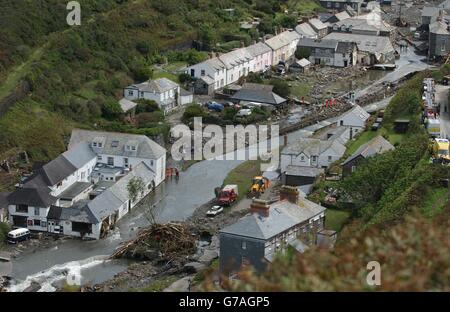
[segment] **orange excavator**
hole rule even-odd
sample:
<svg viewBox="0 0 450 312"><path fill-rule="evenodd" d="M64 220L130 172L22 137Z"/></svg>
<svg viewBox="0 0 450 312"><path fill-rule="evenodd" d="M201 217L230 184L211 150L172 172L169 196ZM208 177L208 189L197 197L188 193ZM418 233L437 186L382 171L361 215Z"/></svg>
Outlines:
<svg viewBox="0 0 450 312"><path fill-rule="evenodd" d="M253 197L259 198L263 192L269 188L270 182L266 177L260 176L255 176L252 181L252 184L250 189L248 193L248 197L251 198L255 198Z"/></svg>

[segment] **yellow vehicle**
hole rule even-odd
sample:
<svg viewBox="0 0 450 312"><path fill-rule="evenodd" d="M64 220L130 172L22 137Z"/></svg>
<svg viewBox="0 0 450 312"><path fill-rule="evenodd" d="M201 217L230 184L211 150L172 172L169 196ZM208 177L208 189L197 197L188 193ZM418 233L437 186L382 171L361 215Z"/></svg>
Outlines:
<svg viewBox="0 0 450 312"><path fill-rule="evenodd" d="M450 144L449 140L445 139L441 139L437 138L434 143L433 146L433 151L434 157L447 163L450 162L450 151L449 153L450 148Z"/></svg>
<svg viewBox="0 0 450 312"><path fill-rule="evenodd" d="M249 193L249 197L258 197L263 193L264 193L266 189L268 189L270 183L268 178L261 176L257 176L253 178L251 187Z"/></svg>

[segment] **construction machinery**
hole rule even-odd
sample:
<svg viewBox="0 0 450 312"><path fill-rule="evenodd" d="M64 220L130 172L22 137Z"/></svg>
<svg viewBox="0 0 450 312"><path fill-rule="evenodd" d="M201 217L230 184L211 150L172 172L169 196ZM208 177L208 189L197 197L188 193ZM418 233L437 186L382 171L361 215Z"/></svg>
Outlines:
<svg viewBox="0 0 450 312"><path fill-rule="evenodd" d="M236 185L227 185L217 192L217 200L219 204L219 205L228 206L235 202L237 200L238 196L238 186Z"/></svg>
<svg viewBox="0 0 450 312"><path fill-rule="evenodd" d="M261 176L255 176L252 181L252 184L248 194L249 199L254 197L259 198L261 194L265 192L268 188L270 183L268 178Z"/></svg>
<svg viewBox="0 0 450 312"><path fill-rule="evenodd" d="M450 145L449 140L440 138L438 138L434 140L433 147L433 158L445 164L446 164L450 163Z"/></svg>

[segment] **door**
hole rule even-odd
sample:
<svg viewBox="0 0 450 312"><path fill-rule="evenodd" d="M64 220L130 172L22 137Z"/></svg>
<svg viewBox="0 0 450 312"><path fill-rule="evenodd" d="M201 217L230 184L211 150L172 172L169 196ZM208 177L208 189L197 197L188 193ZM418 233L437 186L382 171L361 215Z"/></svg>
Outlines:
<svg viewBox="0 0 450 312"><path fill-rule="evenodd" d="M48 221L48 232L53 233L54 233L54 232L55 228L54 230L55 225L54 221Z"/></svg>
<svg viewBox="0 0 450 312"><path fill-rule="evenodd" d="M348 65L348 61L346 60L344 60L344 67L347 67Z"/></svg>

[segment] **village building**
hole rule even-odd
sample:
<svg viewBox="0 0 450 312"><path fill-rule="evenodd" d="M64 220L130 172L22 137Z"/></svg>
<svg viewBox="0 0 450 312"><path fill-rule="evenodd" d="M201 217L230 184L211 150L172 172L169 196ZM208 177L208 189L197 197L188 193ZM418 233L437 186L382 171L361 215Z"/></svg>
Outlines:
<svg viewBox="0 0 450 312"><path fill-rule="evenodd" d="M358 105L356 105L344 114L340 116L337 122L338 126L346 126L350 128L350 137L354 137L357 134L361 133L366 128L366 123L370 116L371 115Z"/></svg>
<svg viewBox="0 0 450 312"><path fill-rule="evenodd" d="M339 42L335 40L329 40L325 39L319 40L305 39L300 40L298 44L298 48L304 48L308 49L310 53L309 60L312 63L316 65L323 65L339 67L346 67L356 65L357 59L357 45L351 42Z"/></svg>
<svg viewBox="0 0 450 312"><path fill-rule="evenodd" d="M276 66L280 62L288 62L295 57L295 53L297 48L297 44L301 36L295 31L285 31L265 41L265 44L269 46L272 50L272 65Z"/></svg>
<svg viewBox="0 0 450 312"><path fill-rule="evenodd" d="M335 32L348 33L360 35L377 36L382 36L389 37L392 43L394 41L395 33L395 27L390 25L382 19L381 15L374 13L368 14L346 19L341 21L338 21L329 27L329 32Z"/></svg>
<svg viewBox="0 0 450 312"><path fill-rule="evenodd" d="M272 106L278 108L287 103L287 99L283 98L272 91L274 86L262 84L249 83L245 83L240 90L235 93L230 99L232 101L237 103L246 104L259 104L263 105Z"/></svg>
<svg viewBox="0 0 450 312"><path fill-rule="evenodd" d="M165 179L165 149L145 136L117 133L74 129L72 134L67 151L37 170L34 174L7 197L8 204L9 220L13 226L27 228L31 230L98 239L101 235L101 225L108 218L107 225L111 226L117 221L137 203L139 199L146 195ZM128 193L126 182L135 176L139 176L143 187L135 199L125 198ZM101 201L103 194L113 194L107 198L115 200ZM115 204L122 202L120 207ZM109 213L107 217L103 213Z"/></svg>
<svg viewBox="0 0 450 312"><path fill-rule="evenodd" d="M450 33L448 29L448 25L444 22L440 21L437 21L429 25L429 58L436 58L443 57L447 56L450 51Z"/></svg>
<svg viewBox="0 0 450 312"><path fill-rule="evenodd" d="M352 42L356 43L358 51L357 56L357 64L368 65L390 63L395 63L395 50L389 37L381 36L362 35L356 34L337 32L332 32L322 39L326 40L335 40L339 42Z"/></svg>
<svg viewBox="0 0 450 312"><path fill-rule="evenodd" d="M228 85L236 82L242 77L247 76L253 67L254 69L254 58L252 54L250 54L246 48L241 48L232 51L228 53L223 54L218 57L222 62L225 66L226 70L226 85Z"/></svg>
<svg viewBox="0 0 450 312"><path fill-rule="evenodd" d="M310 69L311 65L311 63L308 59L304 58L302 59L297 61L290 65L289 70L290 72L297 73L308 73Z"/></svg>
<svg viewBox="0 0 450 312"><path fill-rule="evenodd" d="M343 162L342 166L343 172L343 176L347 176L354 172L361 161L368 158L378 154L382 154L388 151L395 149L395 148L391 143L381 136L379 135L368 142L364 144L354 153Z"/></svg>
<svg viewBox="0 0 450 312"><path fill-rule="evenodd" d="M124 97L126 100L133 101L140 99L152 100L152 101L156 102L162 111L167 112L173 110L181 105L181 89L179 85L172 81L166 78L158 78L160 79L151 80L138 84L134 84L124 88ZM127 109L132 104L124 101L121 106L123 110Z"/></svg>
<svg viewBox="0 0 450 312"><path fill-rule="evenodd" d="M135 114L135 109L137 105L137 103L132 101L125 98L122 98L119 102L119 104L123 113L125 114L129 114L130 116L134 116Z"/></svg>
<svg viewBox="0 0 450 312"><path fill-rule="evenodd" d="M252 64L250 71L255 73L262 72L266 70L272 66L272 49L262 42L261 42L251 45L246 48L247 52L251 55L253 59Z"/></svg>
<svg viewBox="0 0 450 312"><path fill-rule="evenodd" d="M350 18L351 17L347 11L342 11L333 15L329 18L328 18L326 22L329 23L334 23L342 21Z"/></svg>
<svg viewBox="0 0 450 312"><path fill-rule="evenodd" d="M328 31L328 27L327 24L323 23L320 19L316 18L313 18L308 20L308 23L317 34L318 39L322 38L327 35Z"/></svg>
<svg viewBox="0 0 450 312"><path fill-rule="evenodd" d="M346 7L351 7L357 14L361 14L362 6L365 0L319 0L319 3L325 8L329 10L335 10L340 11L345 10L348 8Z"/></svg>
<svg viewBox="0 0 450 312"><path fill-rule="evenodd" d="M202 92L209 91L212 87L214 91L222 88L226 86L227 82L227 72L225 64L217 57L214 57L205 61L188 67L186 71L191 77L197 79L201 79L203 84ZM201 94L206 94L204 93L198 93ZM196 88L198 87L196 84Z"/></svg>
<svg viewBox="0 0 450 312"><path fill-rule="evenodd" d="M253 200L250 209L250 214L240 219L235 223L219 231L220 248L219 265L220 274L230 278L243 267L251 266L257 271L262 272L273 260L276 253L283 253L289 248L301 253L317 243L318 233L323 230L325 219L325 208L299 196L299 191L294 187L283 186L280 192L280 199L272 203L260 200Z"/></svg>
<svg viewBox="0 0 450 312"><path fill-rule="evenodd" d="M344 155L346 148L339 140L323 140L312 138L303 138L298 140L298 141L283 148L281 152L281 158L280 167L282 174L286 171L288 166L309 167L321 168L326 169L334 162L340 159Z"/></svg>
<svg viewBox="0 0 450 312"><path fill-rule="evenodd" d="M300 38L305 38L316 39L318 38L318 34L312 27L309 23L305 22L300 24L295 27L295 31L300 35Z"/></svg>

